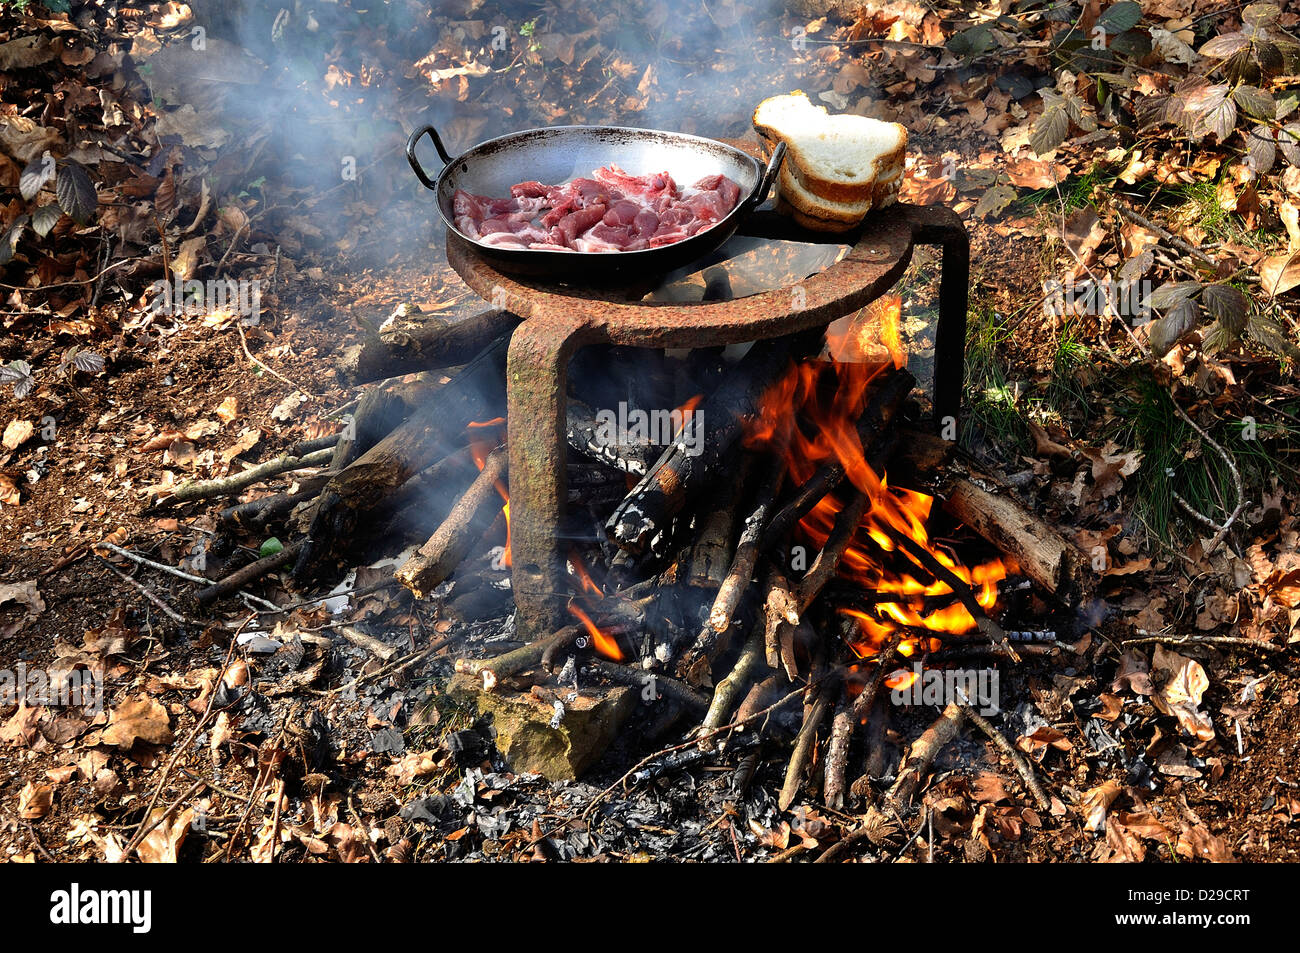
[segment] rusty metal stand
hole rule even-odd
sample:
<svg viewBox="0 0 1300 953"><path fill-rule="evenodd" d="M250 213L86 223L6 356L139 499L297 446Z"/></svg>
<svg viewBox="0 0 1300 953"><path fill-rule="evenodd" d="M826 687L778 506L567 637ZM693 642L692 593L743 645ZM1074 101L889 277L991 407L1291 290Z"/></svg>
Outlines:
<svg viewBox="0 0 1300 953"><path fill-rule="evenodd" d="M552 633L565 622L566 574L558 533L567 499L564 422L568 361L584 346L601 343L656 348L735 344L790 334L828 324L869 304L893 286L903 274L915 244L939 244L943 249L939 324L936 330L934 407L938 424L947 416L956 421L961 395L969 261L968 237L959 217L948 208L899 205L873 215L845 256L824 271L788 287L728 301L680 305L609 300L607 291L575 288L503 275L478 257L468 243L449 232L446 243L448 262L477 294L524 319L511 338L507 364L508 420L513 563L512 580L519 637L530 641ZM809 240L809 234L774 216L743 231L763 237Z"/></svg>

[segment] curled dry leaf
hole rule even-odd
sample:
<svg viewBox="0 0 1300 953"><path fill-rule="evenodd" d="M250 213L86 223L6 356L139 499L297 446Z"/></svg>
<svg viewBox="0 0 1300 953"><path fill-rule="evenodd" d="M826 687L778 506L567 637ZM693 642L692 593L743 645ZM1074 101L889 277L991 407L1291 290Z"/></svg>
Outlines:
<svg viewBox="0 0 1300 953"><path fill-rule="evenodd" d="M35 617L45 610L46 606L37 587L35 580L28 580L20 582L0 584L0 607L9 602L18 602L27 608L29 618Z"/></svg>
<svg viewBox="0 0 1300 953"><path fill-rule="evenodd" d="M1106 815L1111 805L1122 791L1122 786L1112 780L1108 780L1082 794L1080 806L1085 818L1085 828L1090 831L1097 832L1104 830L1106 825Z"/></svg>
<svg viewBox="0 0 1300 953"><path fill-rule="evenodd" d="M1199 662L1157 645L1154 652L1152 666L1152 682L1160 688L1152 697L1152 702L1162 713L1176 717L1183 729L1203 741L1213 739L1214 731L1210 717L1198 709L1202 697L1209 684L1208 677Z"/></svg>
<svg viewBox="0 0 1300 953"><path fill-rule="evenodd" d="M12 506L18 506L21 501L21 497L19 489L11 478L4 474L0 473L0 502Z"/></svg>
<svg viewBox="0 0 1300 953"><path fill-rule="evenodd" d="M147 863L176 863L179 850L183 843L194 819L194 809L187 808L158 823L141 842L137 848L137 853L141 861ZM166 808L156 808L150 814L148 824L152 824L164 815Z"/></svg>

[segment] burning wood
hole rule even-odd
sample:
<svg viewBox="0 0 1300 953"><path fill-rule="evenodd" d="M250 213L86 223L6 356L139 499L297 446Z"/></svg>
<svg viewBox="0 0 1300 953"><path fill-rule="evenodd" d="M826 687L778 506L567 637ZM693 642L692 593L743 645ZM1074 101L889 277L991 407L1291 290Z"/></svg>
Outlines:
<svg viewBox="0 0 1300 953"><path fill-rule="evenodd" d="M787 371L791 357L812 349L819 338L807 334L755 344L719 389L712 393L654 465L613 514L606 525L611 539L619 546L635 553L643 553L657 536L667 528L668 521L708 487L743 432L745 420L758 414L760 401L771 385Z"/></svg>
<svg viewBox="0 0 1300 953"><path fill-rule="evenodd" d="M730 725L739 730L767 711L761 731L790 734L793 745L778 803L788 808L803 789L820 750L823 797L837 809L853 798L869 800L884 757L881 692L908 677L893 668L904 657L929 666L976 648L1015 660L1014 640L990 617L1016 564L1049 592L1071 592L1072 554L1007 501L955 480L946 506L1009 557L968 565L927 530L934 497L888 480L894 468L922 480L949 455L946 447L915 438L900 440L914 387L899 333L900 301L887 297L825 339L816 331L757 343L700 402L678 403L675 426L666 434L627 431L624 404L610 429L609 413L572 397L562 409L566 443L587 460L564 463L570 519L552 529L566 544L569 624L494 658L457 660L457 671L500 693L507 678L553 699L560 719L563 689L584 677L641 689L644 703L666 698L673 707L654 721L665 726L687 711L698 717L702 752ZM470 621L509 610L510 498L500 416L505 339L500 337L442 388L427 374L374 388L360 403L353 426L334 450L335 471L310 507L309 528L274 564L298 554L298 571L322 566L367 514L384 515L381 537L428 536L395 576L420 599L447 581L442 617ZM416 321L405 331L387 329L356 367L423 367L461 353L428 321ZM960 712L931 729L915 746L893 793L900 803L911 801L933 756L963 720ZM266 521L303 501L301 492L230 513L225 522ZM661 354L652 363L647 393L663 394L684 376ZM499 331L509 320L486 311L457 340ZM802 719L776 710L794 691L804 695ZM402 333L421 336L410 366L397 340ZM850 787L845 778L859 746L867 769ZM1015 638L1022 651L1056 646ZM857 728L872 725L857 745Z"/></svg>

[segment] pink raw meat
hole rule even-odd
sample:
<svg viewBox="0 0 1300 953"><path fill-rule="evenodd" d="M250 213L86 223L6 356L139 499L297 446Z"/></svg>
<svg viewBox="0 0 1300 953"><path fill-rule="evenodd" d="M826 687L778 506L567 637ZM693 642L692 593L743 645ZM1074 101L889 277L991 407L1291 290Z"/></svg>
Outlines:
<svg viewBox="0 0 1300 953"><path fill-rule="evenodd" d="M453 198L454 225L467 236L492 246L592 252L630 251L673 244L709 228L727 216L739 203L741 191L737 184L720 173L704 177L683 192L667 172L636 177L613 165L593 171L592 178L578 178L557 186L530 180L513 185L508 199L479 196L458 189Z"/></svg>

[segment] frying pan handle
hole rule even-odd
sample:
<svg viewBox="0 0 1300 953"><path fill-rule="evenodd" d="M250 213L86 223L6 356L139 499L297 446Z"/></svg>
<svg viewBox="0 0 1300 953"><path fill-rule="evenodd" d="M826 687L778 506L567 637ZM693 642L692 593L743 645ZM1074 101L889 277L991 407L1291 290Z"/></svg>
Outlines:
<svg viewBox="0 0 1300 953"><path fill-rule="evenodd" d="M765 170L755 190L749 200L749 207L751 211L765 201L777 179L780 168L786 153L786 143L782 140L776 146L772 153Z"/></svg>
<svg viewBox="0 0 1300 953"><path fill-rule="evenodd" d="M436 129L429 124L413 131L407 141L405 152L409 163L416 176L425 187L431 190L436 190L436 183L425 171L415 154L415 147L419 139L427 133L430 137L444 166L452 162L452 157L448 154Z"/></svg>

